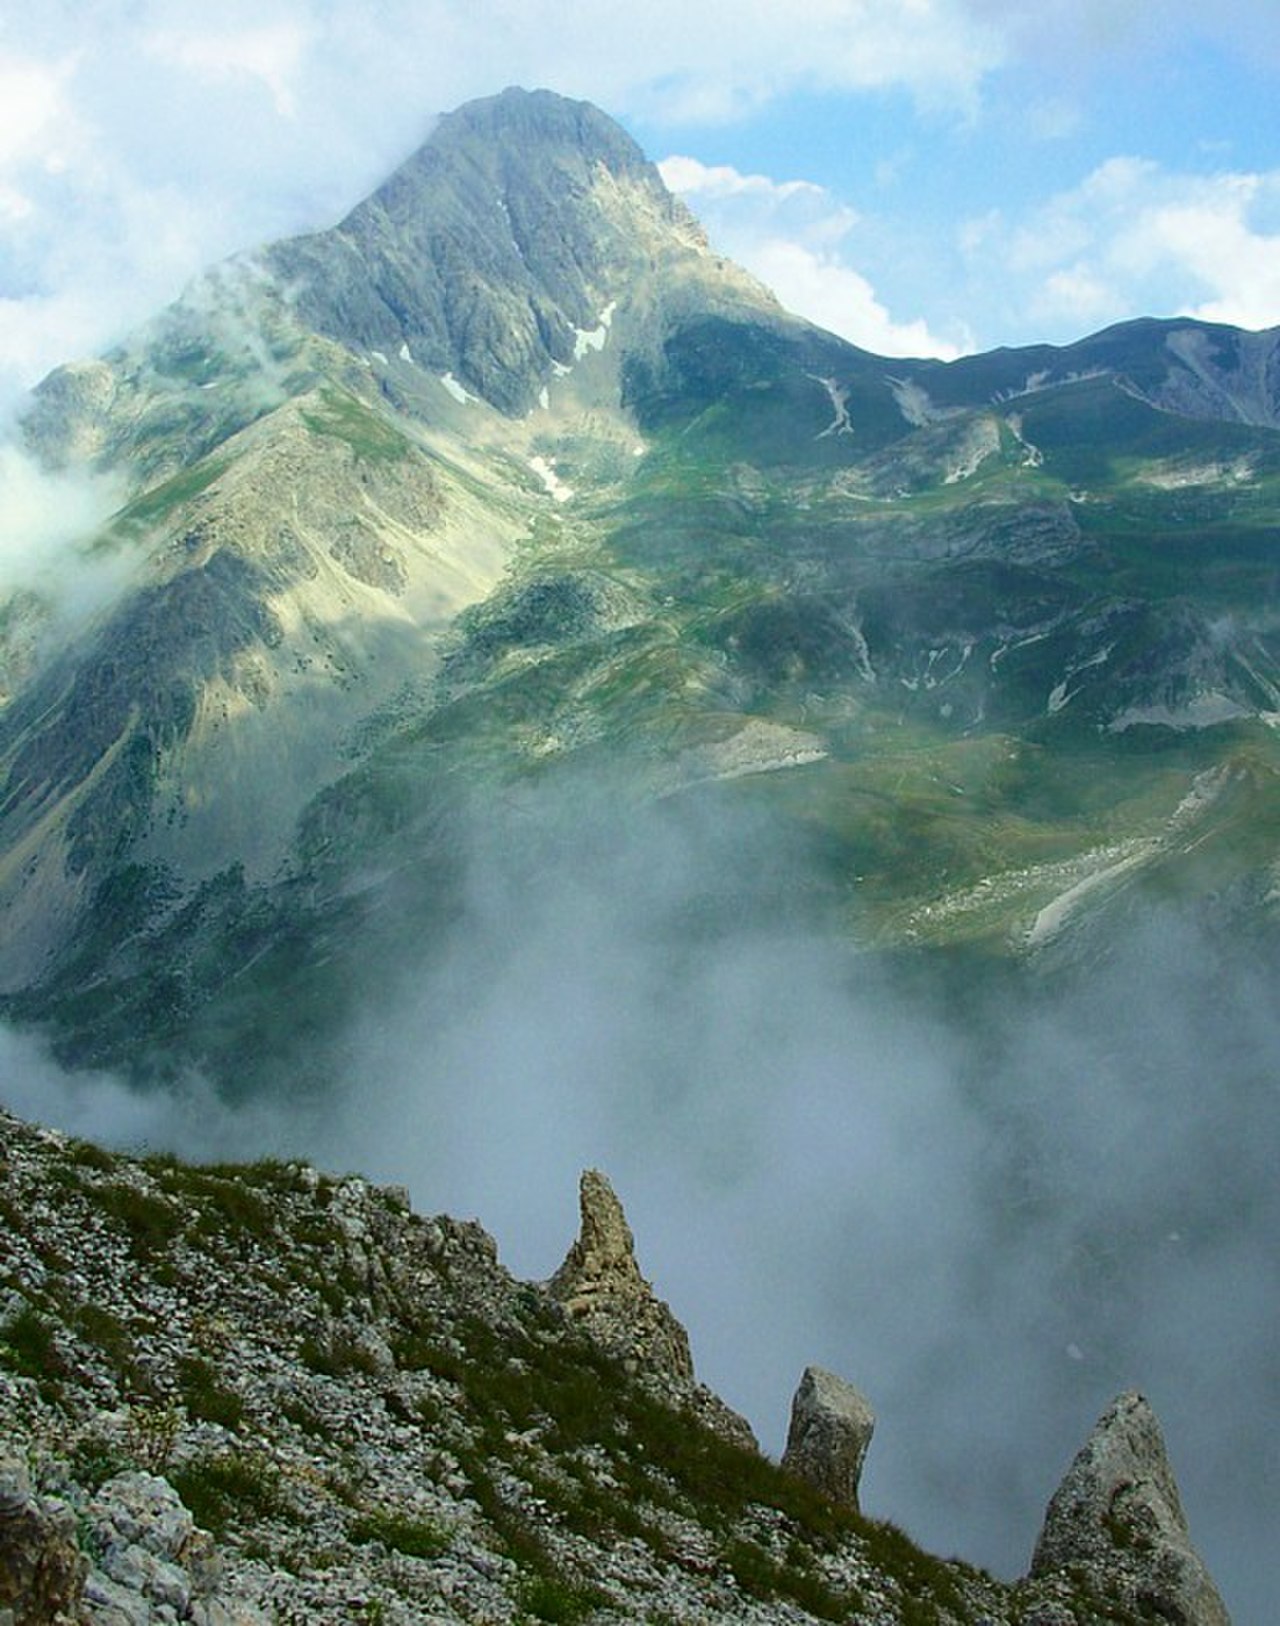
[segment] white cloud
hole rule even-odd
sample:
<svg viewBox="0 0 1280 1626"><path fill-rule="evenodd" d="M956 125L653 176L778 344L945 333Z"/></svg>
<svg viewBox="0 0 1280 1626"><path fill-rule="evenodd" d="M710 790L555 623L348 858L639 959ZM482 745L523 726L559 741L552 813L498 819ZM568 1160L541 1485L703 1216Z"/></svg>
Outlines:
<svg viewBox="0 0 1280 1626"><path fill-rule="evenodd" d="M286 20L278 23L218 32L186 32L169 28L153 33L144 40L144 49L162 59L197 76L214 81L243 76L260 81L271 95L276 110L282 117L293 118L297 111L294 83L308 42L308 31L298 23Z"/></svg>
<svg viewBox="0 0 1280 1626"><path fill-rule="evenodd" d="M47 154L46 145L51 131L63 114L63 85L72 64L66 61L43 62L11 54L0 54L0 168Z"/></svg>
<svg viewBox="0 0 1280 1626"><path fill-rule="evenodd" d="M1252 328L1280 325L1280 232L1268 228L1280 203L1280 172L1178 174L1146 159L1119 156L1100 164L1079 184L1012 222L997 213L969 223L962 240L976 284L999 277L1007 299L1024 322L1059 337L1077 336L1081 325L1099 325L1135 314L1185 315Z"/></svg>
<svg viewBox="0 0 1280 1626"><path fill-rule="evenodd" d="M1256 66L1280 63L1280 24L1270 0L1217 0L1209 7L1200 0L1119 0L963 0L964 9L974 21L996 30L1010 55L1024 57L1072 75L1093 64L1113 67L1118 59L1149 66L1151 58L1179 49L1190 36L1202 49L1207 46L1236 56Z"/></svg>
<svg viewBox="0 0 1280 1626"><path fill-rule="evenodd" d="M922 320L895 320L865 275L852 264L846 244L860 217L820 186L805 180L776 181L760 174L744 174L727 165L707 166L688 156L672 156L658 165L668 186L684 198L705 223L718 247L739 261L770 287L787 308L864 348L881 355L953 358L967 346L937 334Z"/></svg>

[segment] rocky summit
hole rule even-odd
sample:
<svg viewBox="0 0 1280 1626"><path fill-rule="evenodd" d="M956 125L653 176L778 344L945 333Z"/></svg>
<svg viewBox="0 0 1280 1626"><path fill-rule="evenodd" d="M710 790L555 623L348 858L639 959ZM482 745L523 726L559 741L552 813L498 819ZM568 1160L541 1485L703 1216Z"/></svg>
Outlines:
<svg viewBox="0 0 1280 1626"><path fill-rule="evenodd" d="M805 1445L776 1466L760 1454L735 1416L696 1383L683 1330L642 1280L621 1204L598 1172L582 1177L583 1232L550 1285L514 1281L479 1225L416 1215L403 1192L289 1163L193 1167L167 1157L130 1158L3 1116L0 1131L0 1619L15 1625L228 1626L542 1622L856 1622L863 1626L1087 1626L1166 1620L1182 1626L1221 1626L1227 1617L1191 1548L1157 1427L1143 1401L1123 1396L1054 1496L1030 1577L1010 1583L921 1551L898 1529L855 1510L846 1426L813 1427L815 1417L849 1416L851 1388L829 1373L806 1372L795 1404Z"/></svg>

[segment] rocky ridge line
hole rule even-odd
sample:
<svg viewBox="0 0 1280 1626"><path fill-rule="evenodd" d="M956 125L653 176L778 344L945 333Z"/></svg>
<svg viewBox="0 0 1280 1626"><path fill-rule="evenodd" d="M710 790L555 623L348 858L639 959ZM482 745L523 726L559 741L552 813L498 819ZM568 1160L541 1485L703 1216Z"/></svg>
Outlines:
<svg viewBox="0 0 1280 1626"><path fill-rule="evenodd" d="M1181 1626L1223 1626L1205 1594L1172 1585L1160 1548L1145 1573L1142 1542L1111 1552L1106 1518L1088 1510L1115 1478L1074 1474L1071 1506L1085 1506L1089 1551L1046 1530L1031 1578L1013 1585L921 1552L897 1529L861 1515L746 1446L731 1414L698 1389L681 1327L640 1276L622 1207L601 1175L583 1178L583 1232L551 1290L511 1278L480 1226L413 1214L405 1192L288 1163L193 1168L168 1157L128 1158L0 1115L0 1621L7 1626L169 1626L303 1625L670 1621L795 1626L811 1620L856 1620L863 1626L1080 1626L1147 1621L1153 1606ZM1143 1424L1142 1464L1170 1507L1177 1504L1157 1434Z"/></svg>

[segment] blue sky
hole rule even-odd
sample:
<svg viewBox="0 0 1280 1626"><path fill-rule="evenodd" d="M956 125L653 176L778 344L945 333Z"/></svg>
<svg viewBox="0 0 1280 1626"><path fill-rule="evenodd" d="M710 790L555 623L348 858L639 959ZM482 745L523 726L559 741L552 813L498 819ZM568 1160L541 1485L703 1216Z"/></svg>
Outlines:
<svg viewBox="0 0 1280 1626"><path fill-rule="evenodd" d="M1253 327L1280 324L1280 11L1275 0L745 0L695 9L684 0L596 0L225 0L215 9L181 0L50 0L38 11L0 0L0 404L60 360L97 350L178 291L202 265L261 240L333 221L424 137L434 113L516 82L589 98L622 120L706 223L716 244L766 279L789 306L881 353L942 354L1043 340L1063 342L1131 315L1191 313Z"/></svg>

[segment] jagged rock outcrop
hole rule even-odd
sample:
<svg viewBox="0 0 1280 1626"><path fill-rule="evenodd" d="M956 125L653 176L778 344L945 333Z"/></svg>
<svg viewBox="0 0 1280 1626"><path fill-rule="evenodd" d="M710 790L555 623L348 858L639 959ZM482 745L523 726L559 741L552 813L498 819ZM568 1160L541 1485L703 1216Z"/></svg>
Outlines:
<svg viewBox="0 0 1280 1626"><path fill-rule="evenodd" d="M781 1465L843 1505L857 1509L860 1477L875 1425L875 1413L860 1391L838 1376L816 1366L807 1367L792 1402L788 1438Z"/></svg>
<svg viewBox="0 0 1280 1626"><path fill-rule="evenodd" d="M694 1370L687 1332L641 1273L635 1257L634 1239L622 1206L607 1178L597 1170L586 1170L580 1180L581 1229L564 1262L549 1283L549 1290L575 1319L633 1369L660 1372L683 1382L693 1382Z"/></svg>
<svg viewBox="0 0 1280 1626"><path fill-rule="evenodd" d="M635 1375L693 1408L703 1421L730 1440L754 1450L756 1439L747 1421L696 1380L687 1331L641 1273L635 1257L634 1238L620 1202L607 1178L597 1170L586 1170L580 1178L580 1233L547 1288L572 1318Z"/></svg>
<svg viewBox="0 0 1280 1626"><path fill-rule="evenodd" d="M514 1281L479 1225L413 1214L404 1190L327 1177L296 1162L195 1168L168 1157L130 1158L0 1115L0 1626L355 1626L477 1626L560 1619L640 1625L658 1618L714 1626L800 1626L822 1619L876 1626L1146 1626L1153 1606L1181 1626L1218 1626L1225 1616L1183 1614L1122 1549L1009 1586L958 1562L930 1558L900 1533L814 1492L733 1434L728 1410L686 1376L626 1368L561 1301L536 1284ZM572 1257L582 1289L593 1271L643 1302L645 1293L618 1200L600 1175L586 1180L585 1235Z"/></svg>
<svg viewBox="0 0 1280 1626"><path fill-rule="evenodd" d="M11 1456L0 1458L0 1626L67 1626L80 1621L79 1602L89 1564L77 1546L74 1514L64 1503L34 1494L25 1465Z"/></svg>
<svg viewBox="0 0 1280 1626"><path fill-rule="evenodd" d="M1039 1577L1074 1566L1106 1584L1136 1611L1144 1610L1175 1626L1229 1626L1229 1615L1206 1568L1191 1543L1177 1485L1167 1457L1161 1429L1151 1406L1142 1395L1130 1391L1118 1397L1101 1417L1050 1502L1030 1572Z"/></svg>

